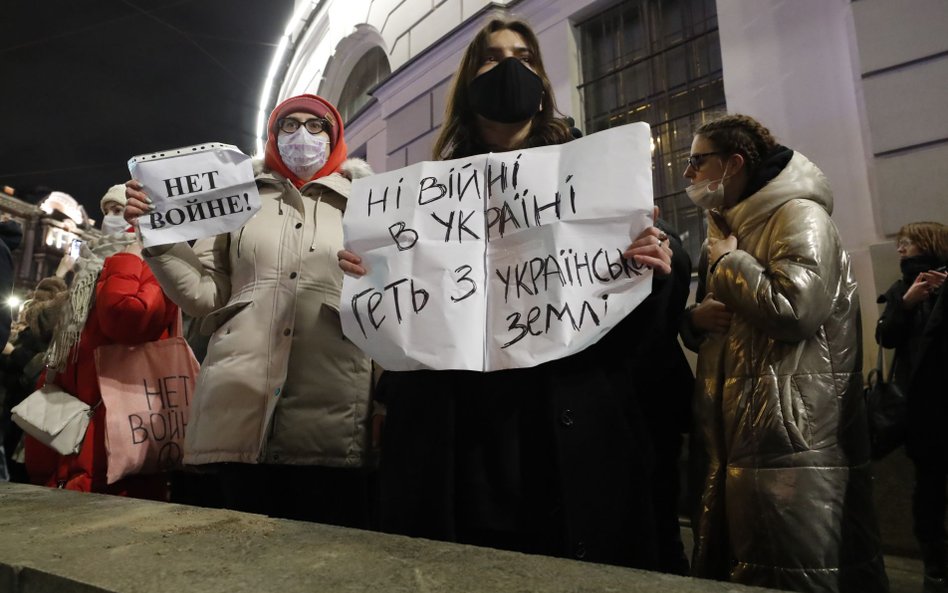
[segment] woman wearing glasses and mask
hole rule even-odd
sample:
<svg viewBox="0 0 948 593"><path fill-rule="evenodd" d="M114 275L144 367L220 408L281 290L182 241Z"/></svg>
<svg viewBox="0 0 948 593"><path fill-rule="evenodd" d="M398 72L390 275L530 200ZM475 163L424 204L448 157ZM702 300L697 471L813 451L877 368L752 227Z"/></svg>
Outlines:
<svg viewBox="0 0 948 593"><path fill-rule="evenodd" d="M347 159L341 117L333 105L318 96L302 95L283 100L270 114L263 172L256 177L262 208L243 228L189 245L184 243L147 249L144 257L168 295L190 315L203 318L202 331L211 337L196 388L186 440L185 462L190 465L218 464L227 507L289 518L365 527L366 493L362 468L366 457L366 423L370 402L371 362L342 335L338 312L343 275L336 262L336 253L342 246L342 220L353 177L370 173L365 162ZM135 180L127 183L128 204L125 214L129 221L148 211L149 199Z"/></svg>
<svg viewBox="0 0 948 593"><path fill-rule="evenodd" d="M635 398L636 388L660 373L653 368L636 376L630 354L644 346L654 350L665 344L662 330L648 331L657 314L630 326L630 331L649 340L628 341L626 331L617 327L598 343L577 354L534 367L483 373L456 370L385 372L379 382L379 398L387 407L380 468L382 529L407 535L646 568L659 568L655 521L651 498L652 447L648 424ZM567 124L557 117L551 86L543 68L537 38L528 25L519 21L492 20L478 33L465 52L448 97L443 127L434 149L436 159L459 158L487 152L565 143L573 137ZM650 226L625 251L625 256L656 269L654 294L672 285L670 237ZM358 255L342 250L339 264L348 274L365 274ZM676 348L678 313L666 334Z"/></svg>
<svg viewBox="0 0 948 593"><path fill-rule="evenodd" d="M908 408L906 450L915 467L915 481L912 505L915 535L920 544L924 565L924 592L929 593L948 591L948 534L945 529L946 507L946 484L948 480L948 391L945 368L948 357L948 297L945 290L946 268L948 261L948 227L938 222L917 222L904 225L899 231L897 245L902 275L878 301L886 304L876 328L876 339L885 348L895 348L894 381L907 396Z"/></svg>
<svg viewBox="0 0 948 593"><path fill-rule="evenodd" d="M870 460L862 392L859 304L848 258L831 217L833 195L824 174L802 154L778 144L766 128L750 117L732 114L702 125L696 132L685 177L689 180L688 197L709 212L709 237L699 268L698 306L690 312L690 329L700 344L697 367L696 428L710 460L695 528L696 546L693 569L696 576L797 591L871 592L887 590L872 499Z"/></svg>

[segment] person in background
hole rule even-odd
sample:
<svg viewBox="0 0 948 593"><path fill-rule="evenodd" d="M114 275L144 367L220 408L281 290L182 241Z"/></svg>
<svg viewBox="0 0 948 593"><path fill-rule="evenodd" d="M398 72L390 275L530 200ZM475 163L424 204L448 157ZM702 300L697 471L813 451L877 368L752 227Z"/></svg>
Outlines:
<svg viewBox="0 0 948 593"><path fill-rule="evenodd" d="M915 469L915 481L912 503L914 533L920 545L924 564L924 592L929 593L948 591L948 534L945 529L948 477L948 374L945 369L948 358L948 299L945 288L948 259L948 227L938 222L918 222L905 225L899 230L897 244L902 275L878 300L886 305L876 327L876 340L883 347L895 349L894 381L907 396L908 406L906 449Z"/></svg>
<svg viewBox="0 0 948 593"><path fill-rule="evenodd" d="M748 116L731 114L701 125L694 136L685 176L689 181L687 196L709 212L709 236L699 272L698 303L719 303L708 317L700 306L690 311L689 322L701 339L697 365L696 422L710 461L695 529L694 575L802 592L874 592L887 590L872 496L870 457L862 389L859 306L849 260L832 219L832 192L822 172L802 154L778 144L767 128Z"/></svg>
<svg viewBox="0 0 948 593"><path fill-rule="evenodd" d="M5 302L8 297L13 294L14 284L14 266L12 254L19 246L22 241L23 233L21 225L13 219L0 220L0 296L3 301L0 305L0 344L6 345L9 339L13 320L11 308Z"/></svg>
<svg viewBox="0 0 948 593"><path fill-rule="evenodd" d="M24 303L19 316L22 327L11 341L11 351L0 358L0 371L5 391L0 428L11 482L29 482L22 456L22 429L11 421L11 410L36 389L37 384L45 368L45 354L64 303L68 297L66 284L60 277L52 276L40 281L32 293L32 297Z"/></svg>
<svg viewBox="0 0 948 593"><path fill-rule="evenodd" d="M95 360L95 351L99 346L117 343L131 345L167 338L179 310L162 292L157 281L141 257L141 248L128 224L105 226L108 216L105 210L110 200L102 199L104 237L94 243L82 245L77 270L47 353L46 361L49 368L45 378L95 409L78 454L62 455L30 436L25 437L26 468L32 484L166 501L168 493L166 476L162 474L128 476L112 484L107 484L107 456L105 444L105 417Z"/></svg>
<svg viewBox="0 0 948 593"><path fill-rule="evenodd" d="M11 335L13 320L11 307L7 305L6 300L13 293L14 283L14 266L12 253L19 245L22 239L22 229L18 222L11 219L0 220L0 344L5 355L12 347L8 344ZM9 472L6 462L7 455L2 440L0 443L0 481L9 481ZM0 393L5 408L7 397L5 393ZM4 428L0 423L0 431ZM0 436L4 433L0 432Z"/></svg>
<svg viewBox="0 0 948 593"><path fill-rule="evenodd" d="M331 103L308 93L284 100L270 114L264 169L256 179L263 207L240 230L197 241L149 248L144 256L167 292L190 316L203 317L202 331L212 334L199 378L186 437L185 463L195 465L218 464L225 506L236 510L364 528L368 520L368 467L367 426L372 378L370 360L343 336L338 312L343 275L336 265L336 253L342 246L342 220L353 178L369 174L367 163L348 159L341 116ZM150 199L137 181L128 181L125 218L130 222L150 210Z"/></svg>
<svg viewBox="0 0 948 593"><path fill-rule="evenodd" d="M103 232L108 233L115 232L116 229L125 229L129 223L124 219L124 215L127 199L125 194L126 186L122 184L118 184L111 187L100 201L100 206L104 216L102 223ZM206 354L206 349L209 337L200 332L201 319L197 319L185 314L183 321L184 335L197 360L201 362Z"/></svg>
<svg viewBox="0 0 948 593"><path fill-rule="evenodd" d="M630 354L655 343L631 321L582 352L537 366L486 373L450 370L382 373L377 394L387 407L380 467L381 527L385 532L652 569L659 567L656 520L652 501L653 443L638 399L662 395L636 392L641 380ZM573 139L569 124L559 117L535 33L525 22L491 19L466 49L448 97L443 127L434 147L435 159L459 158L483 153L565 143ZM625 249L624 256L655 269L654 294L671 281L671 249L666 233L650 226ZM339 265L347 274L365 275L359 255L342 250ZM677 326L678 313L669 308L670 336Z"/></svg>
<svg viewBox="0 0 948 593"><path fill-rule="evenodd" d="M103 234L110 235L124 231L128 227L128 223L124 219L124 211L127 201L124 184L117 184L110 187L100 200L100 206L103 216L101 227Z"/></svg>

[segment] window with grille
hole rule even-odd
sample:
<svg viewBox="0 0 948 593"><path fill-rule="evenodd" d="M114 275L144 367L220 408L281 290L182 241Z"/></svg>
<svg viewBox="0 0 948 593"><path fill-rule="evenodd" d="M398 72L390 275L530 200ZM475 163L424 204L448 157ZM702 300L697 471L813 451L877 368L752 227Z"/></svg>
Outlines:
<svg viewBox="0 0 948 593"><path fill-rule="evenodd" d="M580 39L582 83L579 87L584 103L586 133L591 133L622 124L643 121L650 124L652 132L652 163L655 200L664 218L677 229L692 260L696 265L701 245L706 236L705 218L683 193L687 182L683 177L694 129L725 110L725 101L715 0L624 0L619 4L577 25Z"/></svg>

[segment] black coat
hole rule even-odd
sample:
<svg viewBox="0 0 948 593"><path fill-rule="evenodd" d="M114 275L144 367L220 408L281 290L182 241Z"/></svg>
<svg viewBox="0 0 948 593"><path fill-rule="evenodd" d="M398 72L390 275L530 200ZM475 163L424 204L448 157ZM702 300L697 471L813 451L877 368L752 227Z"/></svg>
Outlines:
<svg viewBox="0 0 948 593"><path fill-rule="evenodd" d="M926 300L910 310L903 309L902 298L910 285L907 279L900 279L879 299L887 304L876 329L876 339L882 346L896 349L895 360L894 381L906 391L908 399L908 432L906 446L909 456L917 460L927 459L941 463L948 461L948 369L948 295L944 285Z"/></svg>
<svg viewBox="0 0 948 593"><path fill-rule="evenodd" d="M12 421L11 410L36 389L36 385L40 372L44 369L43 356L46 346L35 337L31 328L27 326L16 335L13 351L8 354L0 356L0 380L5 391L0 419L0 441L4 446L9 463L24 432Z"/></svg>
<svg viewBox="0 0 948 593"><path fill-rule="evenodd" d="M381 461L381 529L408 535L645 568L660 567L659 537L652 491L656 456L668 458L673 447L657 435L677 435L687 423L692 376L675 337L688 290L691 263L675 239L672 276L654 279L652 294L599 342L579 353L534 367L485 373L462 371L385 372L380 382L378 396L388 408Z"/></svg>

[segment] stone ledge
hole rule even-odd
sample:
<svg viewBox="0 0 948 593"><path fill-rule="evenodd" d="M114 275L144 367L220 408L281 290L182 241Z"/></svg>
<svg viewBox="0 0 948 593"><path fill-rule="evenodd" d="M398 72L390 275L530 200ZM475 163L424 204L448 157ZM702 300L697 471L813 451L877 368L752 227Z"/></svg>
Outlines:
<svg viewBox="0 0 948 593"><path fill-rule="evenodd" d="M587 563L265 517L258 515L58 490L0 482L0 593L58 593L259 592L300 593L352 591L380 592L488 592L505 591L663 593L737 593L762 589Z"/></svg>

